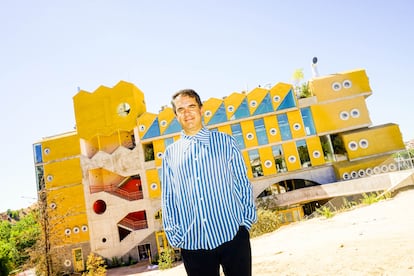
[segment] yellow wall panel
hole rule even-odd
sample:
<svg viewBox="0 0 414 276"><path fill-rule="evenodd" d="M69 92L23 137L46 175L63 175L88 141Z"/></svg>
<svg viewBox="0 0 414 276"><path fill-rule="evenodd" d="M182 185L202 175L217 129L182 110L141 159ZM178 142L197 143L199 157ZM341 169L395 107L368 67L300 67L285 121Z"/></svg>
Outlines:
<svg viewBox="0 0 414 276"><path fill-rule="evenodd" d="M290 141L283 144L282 145L283 150L286 164L287 166L288 171L292 171L297 170L301 168L301 164L297 149L296 144L294 141Z"/></svg>
<svg viewBox="0 0 414 276"><path fill-rule="evenodd" d="M165 146L164 139L161 139L153 141L154 155L155 161L155 165L157 166L161 166L162 164L162 158L165 150Z"/></svg>
<svg viewBox="0 0 414 276"><path fill-rule="evenodd" d="M344 98L357 95L363 95L367 96L371 94L371 89L369 84L369 80L366 74L365 70L359 70L348 71L327 76L316 78L309 82L309 86L312 92L312 94L316 96L319 102L336 99Z"/></svg>
<svg viewBox="0 0 414 276"><path fill-rule="evenodd" d="M250 160L249 156L248 151L243 151L242 153L245 163L247 171L247 175L249 179L252 179L253 178L253 174L250 162Z"/></svg>
<svg viewBox="0 0 414 276"><path fill-rule="evenodd" d="M72 158L74 159L69 159L59 162L53 162L45 165L44 170L45 182L46 188L50 188L64 186L69 184L80 183L82 182L82 171L79 158Z"/></svg>
<svg viewBox="0 0 414 276"><path fill-rule="evenodd" d="M217 127L218 131L226 133L230 135L232 135L232 132L231 127L228 123L227 125L223 125L218 127L218 129Z"/></svg>
<svg viewBox="0 0 414 276"><path fill-rule="evenodd" d="M121 81L112 88L101 86L92 93L80 90L73 98L77 132L80 137L87 140L96 135L110 135L118 130L131 131L136 125L136 118L146 111L146 107L143 93L137 87L130 83Z"/></svg>
<svg viewBox="0 0 414 276"><path fill-rule="evenodd" d="M53 233L50 234L55 238L54 243L57 245L61 245L66 243L81 242L89 241L89 236L88 229L82 228L82 226L88 225L85 207L84 193L82 184L77 185L70 186L63 188L56 189L48 191L47 202L49 216L49 220L48 222ZM65 234L65 229L70 229L70 234Z"/></svg>
<svg viewBox="0 0 414 276"><path fill-rule="evenodd" d="M311 110L315 126L317 133L322 133L353 129L370 125L371 121L369 117L369 113L363 96L349 99L311 106Z"/></svg>
<svg viewBox="0 0 414 276"><path fill-rule="evenodd" d="M323 152L320 140L318 136L314 136L316 137L310 137L306 139L306 143L308 148L309 155L311 162L312 166L316 166L325 164L325 161Z"/></svg>
<svg viewBox="0 0 414 276"><path fill-rule="evenodd" d="M158 170L156 169L146 170L147 183L148 187L149 197L153 199L154 198L160 198L161 194L160 179L159 180Z"/></svg>
<svg viewBox="0 0 414 276"><path fill-rule="evenodd" d="M175 115L172 108L170 107L166 107L161 111L160 112L158 116L161 136L163 134L175 117Z"/></svg>
<svg viewBox="0 0 414 276"><path fill-rule="evenodd" d="M42 143L42 151L43 162L47 162L60 159L65 158L72 156L76 156L80 154L80 145L79 138L75 131L66 135L58 136L48 139L44 140Z"/></svg>
<svg viewBox="0 0 414 276"><path fill-rule="evenodd" d="M252 120L248 120L246 121L242 121L240 124L242 130L244 142L245 142L245 147L248 148L253 147L258 145L257 135L256 134L254 124Z"/></svg>
<svg viewBox="0 0 414 276"><path fill-rule="evenodd" d="M204 121L207 125L211 119L212 118L213 118L218 109L223 102L224 101L216 98L209 98L207 101L203 102Z"/></svg>
<svg viewBox="0 0 414 276"><path fill-rule="evenodd" d="M258 108L265 97L267 95L268 91L267 89L256 87L258 88L253 89L247 96L247 98L249 109L250 114L254 114L254 113L256 110Z"/></svg>
<svg viewBox="0 0 414 276"><path fill-rule="evenodd" d="M277 110L277 109L283 101L283 100L292 88L292 85L284 83L278 83L270 89L270 95L272 100L273 110Z"/></svg>
<svg viewBox="0 0 414 276"><path fill-rule="evenodd" d="M281 142L281 136L280 131L278 125L277 119L275 115L273 115L269 116L263 117L266 130L269 143Z"/></svg>
<svg viewBox="0 0 414 276"><path fill-rule="evenodd" d="M298 138L300 138L306 136L305 130L302 119L301 114L299 110L295 110L293 111L287 112L287 115L293 139Z"/></svg>
<svg viewBox="0 0 414 276"><path fill-rule="evenodd" d="M351 160L363 157L365 157L382 153L393 152L405 149L405 146L403 141L401 135L398 125L394 124L388 124L384 125L371 128L367 128L363 130L341 135L348 154L348 158Z"/></svg>
<svg viewBox="0 0 414 276"><path fill-rule="evenodd" d="M271 147L262 147L264 148L259 148L259 153L263 171L264 176L269 175L275 174L277 173L275 164Z"/></svg>
<svg viewBox="0 0 414 276"><path fill-rule="evenodd" d="M228 120L232 120L233 118L234 113L236 112L242 102L246 97L244 94L234 92L223 100L225 105L227 118Z"/></svg>
<svg viewBox="0 0 414 276"><path fill-rule="evenodd" d="M140 139L142 139L153 124L157 118L157 115L152 113L146 112L140 116L138 117L137 122L139 135Z"/></svg>

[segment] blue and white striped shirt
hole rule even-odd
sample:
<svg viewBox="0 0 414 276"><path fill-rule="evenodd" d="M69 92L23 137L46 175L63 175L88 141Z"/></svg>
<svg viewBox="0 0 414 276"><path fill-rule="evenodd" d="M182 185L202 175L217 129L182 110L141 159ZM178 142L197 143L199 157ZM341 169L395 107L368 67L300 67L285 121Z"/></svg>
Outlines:
<svg viewBox="0 0 414 276"><path fill-rule="evenodd" d="M163 159L162 170L162 217L165 233L170 244L175 247L191 250L202 249L213 249L224 243L233 239L241 225L249 229L257 218L251 184L246 174L246 167L241 153L234 138L227 134L202 128L195 136L187 136L182 132L180 139L166 148Z"/></svg>

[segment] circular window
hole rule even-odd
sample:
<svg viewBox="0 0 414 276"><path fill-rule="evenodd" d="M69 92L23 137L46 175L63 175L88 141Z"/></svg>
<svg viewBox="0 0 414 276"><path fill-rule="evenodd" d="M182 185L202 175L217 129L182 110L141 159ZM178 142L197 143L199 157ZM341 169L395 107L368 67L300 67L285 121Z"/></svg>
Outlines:
<svg viewBox="0 0 414 276"><path fill-rule="evenodd" d="M250 132L246 134L246 139L248 140L252 140L254 137L253 133L250 133Z"/></svg>
<svg viewBox="0 0 414 276"><path fill-rule="evenodd" d="M208 111L205 111L204 115L206 116L204 117L209 117L213 114L212 113L210 110L206 110Z"/></svg>
<svg viewBox="0 0 414 276"><path fill-rule="evenodd" d="M106 243L107 241L107 239L106 238L102 238L102 243Z"/></svg>
<svg viewBox="0 0 414 276"><path fill-rule="evenodd" d="M139 131L141 132L145 131L146 128L145 125L139 125Z"/></svg>
<svg viewBox="0 0 414 276"><path fill-rule="evenodd" d="M349 113L346 111L342 111L340 114L340 119L343 120L348 120L349 118Z"/></svg>
<svg viewBox="0 0 414 276"><path fill-rule="evenodd" d="M350 141L348 144L348 148L353 151L357 150L358 146L358 144L354 141Z"/></svg>
<svg viewBox="0 0 414 276"><path fill-rule="evenodd" d="M350 178L350 176L348 172L344 172L346 173L343 173L342 178L345 180L349 180Z"/></svg>
<svg viewBox="0 0 414 276"><path fill-rule="evenodd" d="M359 177L364 177L366 172L365 171L364 169L360 169L358 172Z"/></svg>
<svg viewBox="0 0 414 276"><path fill-rule="evenodd" d="M319 158L321 155L320 151L316 150L315 151L314 150L312 154L314 158Z"/></svg>
<svg viewBox="0 0 414 276"><path fill-rule="evenodd" d="M45 148L44 151L44 152L47 156L50 152L50 149L49 148Z"/></svg>
<svg viewBox="0 0 414 276"><path fill-rule="evenodd" d="M234 106L233 105L229 105L227 108L228 113L229 112L233 112L234 110Z"/></svg>
<svg viewBox="0 0 414 276"><path fill-rule="evenodd" d="M373 172L372 168L366 168L365 172L367 176L371 176L373 173Z"/></svg>
<svg viewBox="0 0 414 276"><path fill-rule="evenodd" d="M384 164L384 165L381 166L381 172L386 173L384 172L388 172L388 166Z"/></svg>
<svg viewBox="0 0 414 276"><path fill-rule="evenodd" d="M359 142L359 146L364 149L368 148L369 144L367 139L361 139Z"/></svg>
<svg viewBox="0 0 414 276"><path fill-rule="evenodd" d="M397 167L395 163L391 163L388 165L389 171L396 171L397 169Z"/></svg>
<svg viewBox="0 0 414 276"><path fill-rule="evenodd" d="M352 171L351 174L351 178L355 179L356 178L358 177L358 173L356 171Z"/></svg>
<svg viewBox="0 0 414 276"><path fill-rule="evenodd" d="M125 102L126 103L123 103L119 104L117 108L117 112L119 116L123 117L127 116L130 112L130 108L131 109L129 104Z"/></svg>
<svg viewBox="0 0 414 276"><path fill-rule="evenodd" d="M376 166L376 168L375 166L373 170L374 174L380 174L381 172L381 171L380 167Z"/></svg>
<svg viewBox="0 0 414 276"><path fill-rule="evenodd" d="M158 184L156 183L152 183L150 186L152 190L157 190L158 186Z"/></svg>
<svg viewBox="0 0 414 276"><path fill-rule="evenodd" d="M250 100L250 106L252 107L256 107L257 105L257 101L256 100L252 100L251 102Z"/></svg>
<svg viewBox="0 0 414 276"><path fill-rule="evenodd" d="M157 154L157 158L160 158L160 160L163 156L163 152L158 152Z"/></svg>
<svg viewBox="0 0 414 276"><path fill-rule="evenodd" d="M65 235L67 235L67 236L71 234L71 229L67 228L65 230Z"/></svg>
<svg viewBox="0 0 414 276"><path fill-rule="evenodd" d="M160 123L161 126L164 127L167 125L167 121L166 120L162 120Z"/></svg>
<svg viewBox="0 0 414 276"><path fill-rule="evenodd" d="M275 95L273 98L274 103L275 102L279 102L281 99L279 95Z"/></svg>
<svg viewBox="0 0 414 276"><path fill-rule="evenodd" d="M49 175L46 177L47 181L51 182L53 179L53 175Z"/></svg>
<svg viewBox="0 0 414 276"><path fill-rule="evenodd" d="M73 233L78 234L80 231L79 227L74 227L73 229Z"/></svg>
<svg viewBox="0 0 414 276"><path fill-rule="evenodd" d="M335 91L337 91L341 90L342 87L340 83L338 82L334 82L332 85L332 89Z"/></svg>
<svg viewBox="0 0 414 276"><path fill-rule="evenodd" d="M353 109L350 111L351 116L354 118L358 118L360 116L360 112L359 109L355 109L357 108Z"/></svg>
<svg viewBox="0 0 414 276"><path fill-rule="evenodd" d="M293 129L297 131L301 129L301 125L299 123L295 123L294 125L293 123Z"/></svg>
<svg viewBox="0 0 414 276"><path fill-rule="evenodd" d="M93 209L96 214L103 214L106 210L106 205L105 201L101 200L96 200L98 201L95 201L93 205Z"/></svg>
<svg viewBox="0 0 414 276"><path fill-rule="evenodd" d="M70 267L71 265L71 261L70 260L66 260L65 259L64 264L66 267Z"/></svg>
<svg viewBox="0 0 414 276"><path fill-rule="evenodd" d="M347 89L351 88L352 86L352 82L349 80L344 80L342 84L343 87Z"/></svg>
<svg viewBox="0 0 414 276"><path fill-rule="evenodd" d="M87 225L83 225L81 228L82 231L85 232L88 230L88 226Z"/></svg>
<svg viewBox="0 0 414 276"><path fill-rule="evenodd" d="M295 163L296 161L296 157L292 155L288 157L288 161L291 163Z"/></svg>
<svg viewBox="0 0 414 276"><path fill-rule="evenodd" d="M51 210L52 209L56 209L57 206L56 203L52 202L50 205Z"/></svg>
<svg viewBox="0 0 414 276"><path fill-rule="evenodd" d="M271 128L269 131L270 135L274 136L275 135L277 134L277 129L275 128Z"/></svg>
<svg viewBox="0 0 414 276"><path fill-rule="evenodd" d="M268 160L267 159L264 163L264 165L266 168L270 168L272 165L272 161Z"/></svg>

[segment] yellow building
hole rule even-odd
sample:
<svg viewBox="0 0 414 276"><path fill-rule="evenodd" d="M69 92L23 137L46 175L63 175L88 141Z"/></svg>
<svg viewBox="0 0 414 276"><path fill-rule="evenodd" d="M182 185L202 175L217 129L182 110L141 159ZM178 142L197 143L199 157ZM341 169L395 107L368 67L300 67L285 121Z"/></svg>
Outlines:
<svg viewBox="0 0 414 276"><path fill-rule="evenodd" d="M160 174L163 152L168 145L179 139L181 129L171 108L164 106L157 115L147 112L143 92L131 83L122 81L112 88L101 86L92 93L81 91L73 97L74 109L76 120L76 132L44 139L34 144L38 189L46 194L48 213L56 225L50 233L53 248L65 251L57 259L57 264L70 271L80 271L84 268L81 264L90 252L101 255L111 263L116 259L142 261L150 260L163 247L168 246L162 231L160 207ZM393 124L371 127L371 122L365 100L372 93L365 70L359 69L332 75L314 78L309 81L309 96L298 98L292 85L285 83L278 83L269 89L258 87L248 92L234 92L222 99L210 98L204 101L204 123L208 129L222 131L234 136L245 158L249 176L253 184L255 197L264 197L308 187L359 178L394 170L395 166L390 155L405 148L398 126ZM284 206L283 215L287 222L297 220L312 210L312 202L306 199L293 206Z"/></svg>

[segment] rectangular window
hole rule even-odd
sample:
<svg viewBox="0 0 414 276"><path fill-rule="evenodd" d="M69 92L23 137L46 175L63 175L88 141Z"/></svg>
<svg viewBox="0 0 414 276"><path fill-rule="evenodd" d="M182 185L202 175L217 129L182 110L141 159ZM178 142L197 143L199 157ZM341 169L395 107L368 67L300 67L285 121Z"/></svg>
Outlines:
<svg viewBox="0 0 414 276"><path fill-rule="evenodd" d="M240 124L233 124L232 126L231 124L232 136L235 138L240 149L244 149L245 147L245 145L241 128Z"/></svg>
<svg viewBox="0 0 414 276"><path fill-rule="evenodd" d="M307 167L311 166L310 157L309 158L308 148L305 140L300 140L296 142L296 145L301 163L302 167Z"/></svg>
<svg viewBox="0 0 414 276"><path fill-rule="evenodd" d="M286 172L287 170L286 164L284 158L283 150L281 145L274 145L273 147L272 145L272 150L273 156L275 163L277 171L278 172Z"/></svg>
<svg viewBox="0 0 414 276"><path fill-rule="evenodd" d="M256 132L258 143L260 145L264 145L268 144L268 139L265 127L263 118L258 119L254 120L254 125Z"/></svg>
<svg viewBox="0 0 414 276"><path fill-rule="evenodd" d="M248 151L249 158L252 171L253 175L253 177L255 177L264 176L259 153L257 149L254 150L252 150Z"/></svg>
<svg viewBox="0 0 414 276"><path fill-rule="evenodd" d="M277 118L282 139L283 140L288 140L292 139L291 131L290 128L287 116L287 114L280 114L276 116L278 117Z"/></svg>
<svg viewBox="0 0 414 276"><path fill-rule="evenodd" d="M301 113L304 124L306 135L315 135L316 132L312 116L309 106L305 108L301 108Z"/></svg>

